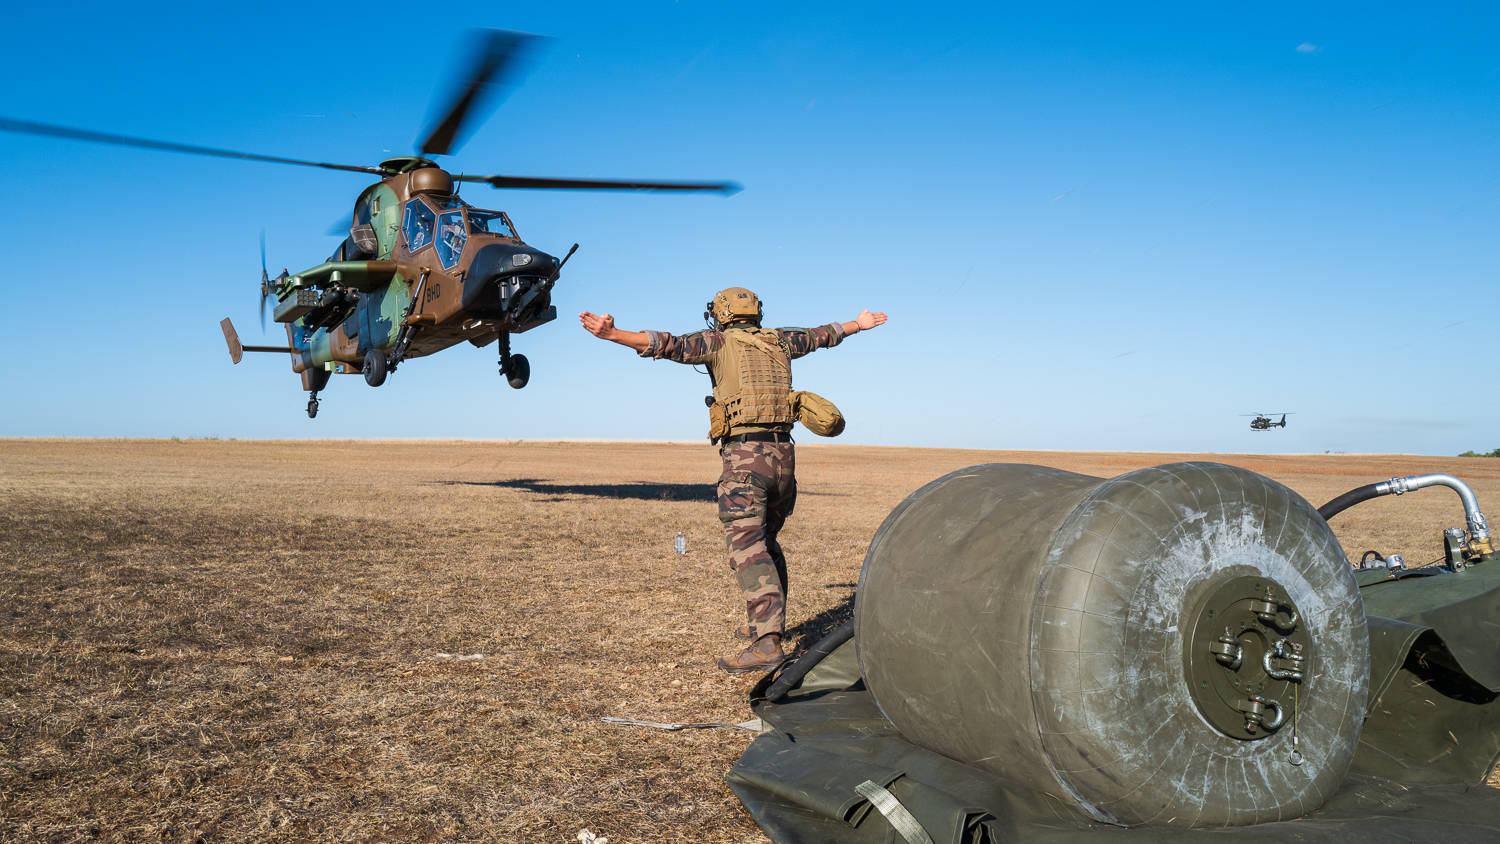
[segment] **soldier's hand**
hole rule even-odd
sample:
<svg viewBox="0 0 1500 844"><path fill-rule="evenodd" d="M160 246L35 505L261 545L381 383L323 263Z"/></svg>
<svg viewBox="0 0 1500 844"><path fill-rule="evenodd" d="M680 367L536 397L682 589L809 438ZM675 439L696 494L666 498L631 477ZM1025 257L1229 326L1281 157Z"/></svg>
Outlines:
<svg viewBox="0 0 1500 844"><path fill-rule="evenodd" d="M886 323L888 318L886 314L882 312L873 313L867 309L860 312L856 319L856 323L860 330L868 330Z"/></svg>
<svg viewBox="0 0 1500 844"><path fill-rule="evenodd" d="M588 312L584 312L579 315L582 326L592 334L603 339L609 339L614 330L614 318L610 314L598 315Z"/></svg>

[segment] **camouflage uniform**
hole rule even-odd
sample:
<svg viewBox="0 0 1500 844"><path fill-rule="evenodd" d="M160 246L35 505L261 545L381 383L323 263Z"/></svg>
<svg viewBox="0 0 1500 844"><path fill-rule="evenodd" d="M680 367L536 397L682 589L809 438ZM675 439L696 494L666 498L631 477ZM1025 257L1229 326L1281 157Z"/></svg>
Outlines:
<svg viewBox="0 0 1500 844"><path fill-rule="evenodd" d="M796 494L794 445L790 442L727 442L720 448L724 468L718 482L719 519L724 523L730 566L735 573L746 607L749 639L784 632L787 583L787 563L776 536L795 508ZM648 344L641 357L670 360L691 365L704 364L716 379L726 338L721 331L705 331L683 336L647 330ZM790 358L795 359L813 351L838 345L846 336L840 323L805 329L776 329ZM750 433L771 432L790 433L791 424L733 426L729 437Z"/></svg>

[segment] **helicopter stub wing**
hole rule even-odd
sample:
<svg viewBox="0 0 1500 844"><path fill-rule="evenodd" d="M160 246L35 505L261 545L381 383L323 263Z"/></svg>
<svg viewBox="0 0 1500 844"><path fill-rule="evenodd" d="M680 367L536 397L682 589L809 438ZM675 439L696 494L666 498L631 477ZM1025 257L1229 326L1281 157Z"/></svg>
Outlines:
<svg viewBox="0 0 1500 844"><path fill-rule="evenodd" d="M347 261L327 262L293 275L290 280L291 284L298 287L324 285L337 282L361 292L369 292L389 282L399 270L395 261L367 261Z"/></svg>

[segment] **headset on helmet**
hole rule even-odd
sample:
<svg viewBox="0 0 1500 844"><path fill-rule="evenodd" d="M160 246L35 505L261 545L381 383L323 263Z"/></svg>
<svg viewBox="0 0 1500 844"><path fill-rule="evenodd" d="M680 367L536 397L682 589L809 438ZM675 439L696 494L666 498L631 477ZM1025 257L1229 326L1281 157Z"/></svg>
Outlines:
<svg viewBox="0 0 1500 844"><path fill-rule="evenodd" d="M758 325L762 317L762 306L756 294L745 288L734 287L720 291L706 306L705 318L712 328L716 330L736 322L751 321Z"/></svg>

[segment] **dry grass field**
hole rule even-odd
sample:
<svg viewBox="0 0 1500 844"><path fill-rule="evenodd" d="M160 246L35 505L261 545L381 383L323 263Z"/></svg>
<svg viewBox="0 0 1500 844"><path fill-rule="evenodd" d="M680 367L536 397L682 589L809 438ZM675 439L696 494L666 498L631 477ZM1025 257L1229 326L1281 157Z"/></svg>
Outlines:
<svg viewBox="0 0 1500 844"><path fill-rule="evenodd" d="M601 723L604 715L672 722L743 722L753 677L728 678L713 667L739 619L711 495L718 455L705 444L0 440L0 840L11 842L260 841L289 842L573 841L581 827L626 842L763 842L722 779L752 735L730 730L669 732ZM908 493L947 471L985 461L1038 463L1105 477L1177 459L1207 459L1243 466L1278 479L1317 505L1350 488L1397 475L1444 470L1469 480L1493 516L1500 507L1500 459L1396 456L1283 456L1050 453L809 446L799 449L801 498L783 538L792 566L791 639L807 644L850 615L853 589L867 543L886 513ZM1370 502L1333 520L1352 557L1367 548L1403 553L1414 564L1439 557L1441 528L1463 522L1457 496L1440 489ZM686 557L671 550L678 530L688 538Z"/></svg>

